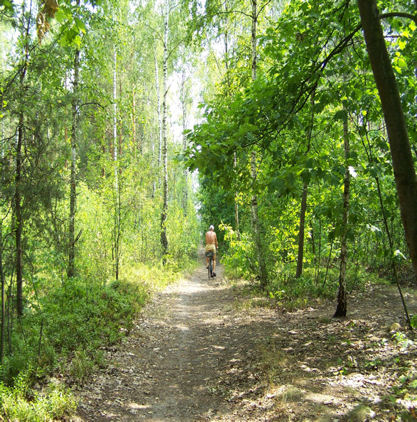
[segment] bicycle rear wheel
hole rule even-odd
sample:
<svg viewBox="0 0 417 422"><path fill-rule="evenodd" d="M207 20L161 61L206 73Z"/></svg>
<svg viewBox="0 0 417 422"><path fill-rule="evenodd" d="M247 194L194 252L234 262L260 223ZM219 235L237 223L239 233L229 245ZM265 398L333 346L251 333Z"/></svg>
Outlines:
<svg viewBox="0 0 417 422"><path fill-rule="evenodd" d="M213 266L213 258L211 257L209 258L208 273L208 280L210 280L212 276Z"/></svg>

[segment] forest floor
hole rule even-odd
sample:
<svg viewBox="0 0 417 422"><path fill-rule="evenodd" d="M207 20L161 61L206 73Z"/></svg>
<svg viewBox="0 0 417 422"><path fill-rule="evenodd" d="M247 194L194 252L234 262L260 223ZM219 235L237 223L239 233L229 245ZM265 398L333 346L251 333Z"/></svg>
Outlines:
<svg viewBox="0 0 417 422"><path fill-rule="evenodd" d="M106 352L108 365L96 373L77 393L79 401L78 414L74 421L341 421L363 421L372 419L377 421L414 420L413 391L417 391L417 347L405 330L401 304L396 288L380 284L349 296L349 318L331 319L336 304L328 301L316 302L308 308L289 312L276 308L269 299L249 295L246 283L229 284L223 280L223 270L220 265L217 278L208 281L206 269L202 267L191 276L157 294L136 322L135 327L119 346ZM417 299L412 290L406 290L406 297L411 313L417 313ZM408 418L399 416L408 406Z"/></svg>

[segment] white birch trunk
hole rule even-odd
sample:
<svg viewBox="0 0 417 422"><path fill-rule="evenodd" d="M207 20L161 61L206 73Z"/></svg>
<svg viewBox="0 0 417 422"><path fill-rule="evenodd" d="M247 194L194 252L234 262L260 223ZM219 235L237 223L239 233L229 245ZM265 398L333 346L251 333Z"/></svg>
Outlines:
<svg viewBox="0 0 417 422"><path fill-rule="evenodd" d="M159 188L161 184L161 174L160 167L161 169L162 152L163 134L161 106L160 90L159 81L159 72L158 61L155 53L155 84L157 100L157 104L158 126L158 148L157 163L158 185Z"/></svg>
<svg viewBox="0 0 417 422"><path fill-rule="evenodd" d="M163 200L161 216L161 241L163 261L165 263L168 250L168 244L166 224L167 219L168 197L168 173L167 150L167 76L168 54L168 33L169 29L168 24L169 12L168 1L166 0L164 22L164 35L163 68L163 73L162 88L163 92L162 115L162 153L163 175Z"/></svg>
<svg viewBox="0 0 417 422"><path fill-rule="evenodd" d="M187 103L186 105L187 97L186 89L185 85L186 81L185 71L183 70L181 77L180 96L181 103L182 107L182 121L183 143L183 152L185 153L187 146L187 139L184 133L186 129L187 123L186 124L187 116ZM188 191L188 170L186 167L184 170L184 185L183 200L183 204L184 214L187 215Z"/></svg>
<svg viewBox="0 0 417 422"><path fill-rule="evenodd" d="M263 288L265 288L267 283L267 274L263 251L261 233L258 215L258 201L256 193L257 167L257 156L255 148L251 153L251 176L255 191L254 191L251 202L252 219L252 223L255 239L255 244L258 264L259 266L259 273L260 283ZM251 0L252 4L252 27L251 33L252 55L252 80L256 80L257 64L257 8L257 0Z"/></svg>
<svg viewBox="0 0 417 422"><path fill-rule="evenodd" d="M114 207L115 205L114 214L114 246L113 244L115 280L118 280L119 273L120 231L120 197L119 176L118 153L117 122L117 51L114 47L113 92L113 151L114 173L114 191L115 196Z"/></svg>

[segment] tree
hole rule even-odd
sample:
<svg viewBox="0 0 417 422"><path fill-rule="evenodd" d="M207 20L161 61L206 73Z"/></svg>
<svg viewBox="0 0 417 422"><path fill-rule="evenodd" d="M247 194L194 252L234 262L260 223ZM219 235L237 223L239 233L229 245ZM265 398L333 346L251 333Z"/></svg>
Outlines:
<svg viewBox="0 0 417 422"><path fill-rule="evenodd" d="M75 275L75 245L76 241L75 236L76 197L77 193L76 190L77 152L77 148L79 103L78 95L80 59L80 48L75 46L73 70L74 71L73 82L73 96L71 105L72 109L71 138L71 164L70 187L70 204L69 223L68 256L68 262L67 275L69 279ZM77 7L80 7L80 0L77 0Z"/></svg>
<svg viewBox="0 0 417 422"><path fill-rule="evenodd" d="M343 193L343 211L341 243L340 262L338 297L338 301L336 311L333 317L342 317L346 316L347 308L346 285L346 277L347 255L348 251L347 246L347 236L349 229L349 213L350 191L350 172L351 170L349 165L350 153L349 131L348 126L348 117L346 109L344 109L343 124L343 137L344 147L345 171L343 184L344 188Z"/></svg>
<svg viewBox="0 0 417 422"><path fill-rule="evenodd" d="M408 246L415 273L417 276L417 181L411 151L407 128L403 112L397 84L385 43L380 21L378 8L375 1L358 0L358 4L368 53L379 94L386 124L390 145L393 166L403 225Z"/></svg>
<svg viewBox="0 0 417 422"><path fill-rule="evenodd" d="M163 16L164 18L163 29L163 65L162 88L163 95L162 108L162 154L163 176L163 183L162 190L163 199L161 215L161 238L162 254L164 262L165 262L168 251L168 243L166 226L168 206L168 161L167 138L167 94L168 62L169 54L168 50L169 28L169 15L170 9L169 2L165 0L165 4Z"/></svg>

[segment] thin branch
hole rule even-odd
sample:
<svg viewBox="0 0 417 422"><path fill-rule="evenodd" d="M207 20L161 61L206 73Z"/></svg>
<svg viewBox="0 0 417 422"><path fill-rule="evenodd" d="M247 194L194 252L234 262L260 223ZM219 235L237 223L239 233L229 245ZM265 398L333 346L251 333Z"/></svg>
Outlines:
<svg viewBox="0 0 417 422"><path fill-rule="evenodd" d="M269 0L267 1L260 7L258 12L256 16L257 19L259 17L261 13L269 3L271 3L272 0Z"/></svg>
<svg viewBox="0 0 417 422"><path fill-rule="evenodd" d="M80 108L85 106L94 105L99 107L103 109L104 111L105 107L104 106L97 102L88 102L86 103L81 104L77 107L80 109Z"/></svg>
<svg viewBox="0 0 417 422"><path fill-rule="evenodd" d="M226 11L220 11L216 13L219 15L225 15L237 13L237 14L241 14L251 19L252 19L252 15L240 10L230 10Z"/></svg>
<svg viewBox="0 0 417 422"><path fill-rule="evenodd" d="M378 18L382 19L394 17L399 17L408 19L412 20L417 23L417 15L413 15L408 13L402 12L393 12L389 13L380 14Z"/></svg>

